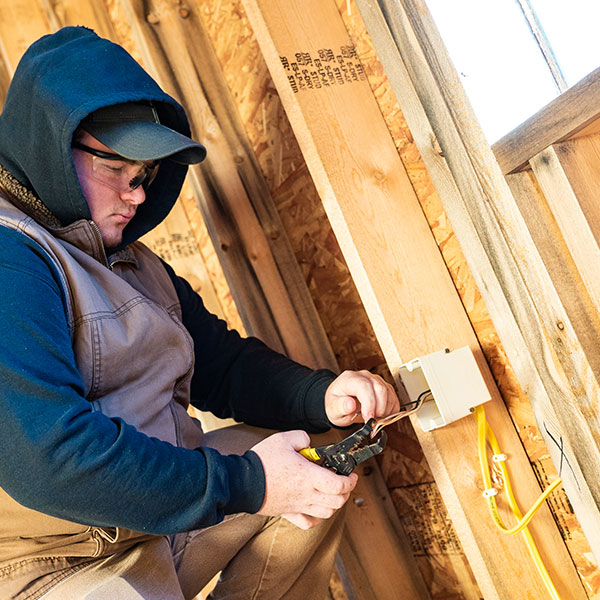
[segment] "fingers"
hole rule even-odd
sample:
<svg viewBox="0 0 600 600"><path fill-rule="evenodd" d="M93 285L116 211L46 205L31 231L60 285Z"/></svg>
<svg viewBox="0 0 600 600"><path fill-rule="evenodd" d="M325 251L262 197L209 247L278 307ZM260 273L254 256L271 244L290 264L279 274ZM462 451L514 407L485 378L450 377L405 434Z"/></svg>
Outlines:
<svg viewBox="0 0 600 600"><path fill-rule="evenodd" d="M356 484L357 480L357 476L353 473L354 477L348 477L335 475L336 480L332 482L327 481L325 486L323 482L316 480L314 491L312 495L312 504L327 509L337 510L345 504Z"/></svg>
<svg viewBox="0 0 600 600"><path fill-rule="evenodd" d="M299 513L289 513L281 515L281 516L289 521L293 524L302 529L305 530L309 529L317 525L323 521L323 519Z"/></svg>
<svg viewBox="0 0 600 600"><path fill-rule="evenodd" d="M290 431L284 432L280 435L284 435L292 448L296 451L306 448L310 446L310 438L308 434L304 431L299 430Z"/></svg>
<svg viewBox="0 0 600 600"><path fill-rule="evenodd" d="M364 395L359 397L361 404L361 412L365 421L369 420L370 418L384 416L399 409L399 405L395 391L393 387L379 376L366 371L360 372L366 382L364 386Z"/></svg>
<svg viewBox="0 0 600 600"><path fill-rule="evenodd" d="M379 376L366 371L345 371L335 380L330 385L325 394L325 407L328 418L335 425L343 426L351 424L354 420L355 414L359 411L365 422L374 417L385 416L399 410L399 403L394 388Z"/></svg>
<svg viewBox="0 0 600 600"><path fill-rule="evenodd" d="M301 514L322 519L328 518L347 501L350 493L355 486L358 478L356 474L346 477L334 473L303 458L296 450L309 446L308 434L300 431L276 433L251 448L259 457L263 465L265 476L265 496L259 513L268 515L291 514ZM303 526L309 525L302 518Z"/></svg>
<svg viewBox="0 0 600 600"><path fill-rule="evenodd" d="M331 511L331 513L326 516L322 514L317 514L313 512L309 513L316 516L320 516L327 518L336 511L340 509L346 502L349 499L350 493L337 495L331 494L325 494L317 491L314 496L315 502L312 506L320 508L324 510Z"/></svg>
<svg viewBox="0 0 600 600"><path fill-rule="evenodd" d="M313 495L314 503L306 506L300 520L306 525L309 519L312 527L322 520L329 518L345 505L350 496L350 492L339 494L331 494L320 492L316 489ZM304 528L304 526L297 523L295 519L288 519L296 524L300 527ZM353 488L355 483L353 481Z"/></svg>
<svg viewBox="0 0 600 600"><path fill-rule="evenodd" d="M281 515L302 529L313 527L324 520L331 518L345 503L349 495L342 500L338 497L324 497L319 503L307 505L304 509L304 513L286 513ZM331 504L334 506L327 506Z"/></svg>
<svg viewBox="0 0 600 600"><path fill-rule="evenodd" d="M315 490L324 494L331 495L348 495L354 488L358 480L357 473L352 473L348 476L338 475L331 471L321 466L313 465L319 472L314 476L313 483Z"/></svg>

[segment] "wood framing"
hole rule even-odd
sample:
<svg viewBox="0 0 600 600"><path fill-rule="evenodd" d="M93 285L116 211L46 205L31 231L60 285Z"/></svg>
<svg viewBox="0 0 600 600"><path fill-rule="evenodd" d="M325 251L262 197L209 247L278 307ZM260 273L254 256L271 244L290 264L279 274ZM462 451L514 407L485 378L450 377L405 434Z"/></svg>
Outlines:
<svg viewBox="0 0 600 600"><path fill-rule="evenodd" d="M493 146L493 155L477 124L423 0L356 0L423 160L517 376L534 409L540 431L596 558L600 560L600 352L600 287L600 203L596 202L600 164L600 68ZM188 111L195 135L209 147L209 160L192 171L176 209L148 241L202 292L211 310L303 363L338 370L337 361L313 303L326 302L316 294L311 299L306 282L318 269L298 264L278 213L289 219L278 203L279 192L289 212L302 208L304 186L293 184L298 172L308 180L298 149L272 168L256 157L269 144L285 153L289 129L251 144L213 45L205 28L205 16L214 10L228 18L225 0L102 0L12 0L0 3L0 102L20 55L33 40L64 25L82 24L124 45ZM444 347L471 346L493 396L488 415L508 459L520 506L528 508L541 489L509 417L448 272L392 140L356 52L347 15L357 20L354 0L242 0L277 88L273 89L261 61L263 96L281 99L393 375L402 362ZM508 539L494 529L481 495L474 422L468 418L431 434L414 425L440 491L428 475L428 483L444 500L482 594L487 600L547 597L520 536ZM348 519L337 568L347 591L335 600L393 600L402 589L403 598L423 600L446 593L425 585L379 469L373 461L360 468L360 482L347 507ZM553 518L545 506L529 526L563 598L583 600L586 596ZM209 234L226 276L208 277L198 245ZM238 52L239 78L260 78L256 64ZM461 552L465 589L456 590L472 600L480 596ZM282 110L267 118L264 105L255 104L265 130L279 126ZM252 36L243 9L231 4L243 27L242 44ZM373 336L366 321L351 332ZM349 337L343 326L334 335Z"/></svg>
<svg viewBox="0 0 600 600"><path fill-rule="evenodd" d="M577 265L585 287L596 309L600 311L600 280L597 275L600 271L600 249L576 196L562 167L556 152L553 148L549 147L530 159L529 163L551 211L555 218L560 232L559 236L563 238L572 257Z"/></svg>
<svg viewBox="0 0 600 600"><path fill-rule="evenodd" d="M252 201L258 198L264 199L262 206L267 205L268 191L260 180L257 169L245 169L245 182L240 175L240 165L254 166L249 148L239 124L217 62L202 26L191 9L183 13L170 3L157 1L149 3L126 1L121 3L125 10L144 63L162 85L182 101L188 110L195 133L207 147L208 157L201 167L193 169L193 185L204 217L225 270L248 333L259 336L272 347L293 356L305 365L336 367L334 358L305 285L274 210L260 212ZM229 142L233 139L238 140L232 148Z"/></svg>
<svg viewBox="0 0 600 600"><path fill-rule="evenodd" d="M595 323L598 317L555 221L541 213L528 222L548 225L544 252L533 242L545 232L530 228L518 208L527 202L516 202L480 129L423 1L404 0L399 3L383 0L377 3L359 1L395 92L475 278L517 377L531 399L539 427L587 538L596 556L600 556L600 539L598 535L598 459L596 406L599 388L596 369L598 341L596 331L581 326L583 322ZM578 118L570 108L567 126L561 125L559 135L594 130L589 111ZM534 197L539 197L537 183L528 182L525 175L518 181L511 176L511 188L519 185ZM561 272L575 284L570 290L555 284ZM545 122L548 127L553 120L545 110L543 117L533 117L531 123ZM532 157L528 151L512 163L515 168ZM543 150L544 144L525 136L525 142ZM569 298L585 309L579 312L567 304ZM554 117L560 124L562 115L560 110ZM574 106L581 106L587 102L578 99ZM550 230L558 234L554 243ZM546 267L552 263L554 275Z"/></svg>
<svg viewBox="0 0 600 600"><path fill-rule="evenodd" d="M245 0L243 2L289 118L390 367L396 375L401 362L446 347L472 346L494 397L489 413L491 423L501 437L501 445L511 451L511 470L517 478L521 504L528 505L540 490L481 354L471 328L371 92L334 2L304 1ZM418 435L485 598L514 598L543 597L544 593L520 540L502 538L494 529L479 494L473 422L469 418L431 434ZM531 529L543 541L542 553L558 586L572 597L586 597L558 532L548 512L544 511Z"/></svg>
<svg viewBox="0 0 600 600"><path fill-rule="evenodd" d="M493 151L503 173L508 174L525 167L530 159L549 146L568 138L600 130L599 123L594 123L600 116L600 69L597 69L561 95L551 103L493 145Z"/></svg>
<svg viewBox="0 0 600 600"><path fill-rule="evenodd" d="M584 214L588 225L596 241L600 244L600 204L597 198L598 183L597 178L600 171L600 117L589 126L590 134L585 137L581 135L583 131L562 142L553 144L553 148L560 163L562 169L577 199L580 209ZM593 98L588 100L593 103ZM594 127L598 131L593 131Z"/></svg>

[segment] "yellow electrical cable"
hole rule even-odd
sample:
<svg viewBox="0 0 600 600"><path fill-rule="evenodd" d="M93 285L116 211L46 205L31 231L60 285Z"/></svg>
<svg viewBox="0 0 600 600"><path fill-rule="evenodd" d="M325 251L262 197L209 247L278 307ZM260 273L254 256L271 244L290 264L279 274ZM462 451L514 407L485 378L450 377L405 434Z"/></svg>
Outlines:
<svg viewBox="0 0 600 600"><path fill-rule="evenodd" d="M560 478L553 482L538 499L523 518L521 511L515 499L507 470L503 460L499 464L504 481L504 485L507 493L509 505L518 522L513 528L506 527L498 510L497 504L493 495L486 497L489 509L495 524L503 532L513 536L521 531L524 535L526 543L538 571L550 595L553 600L560 600L558 593L548 573L533 539L527 527L528 523L547 498L561 483ZM492 484L487 456L487 444L488 440L494 455L500 455L501 451L494 433L487 422L483 406L477 406L474 411L478 426L478 446L479 460L484 483L486 490L492 489Z"/></svg>

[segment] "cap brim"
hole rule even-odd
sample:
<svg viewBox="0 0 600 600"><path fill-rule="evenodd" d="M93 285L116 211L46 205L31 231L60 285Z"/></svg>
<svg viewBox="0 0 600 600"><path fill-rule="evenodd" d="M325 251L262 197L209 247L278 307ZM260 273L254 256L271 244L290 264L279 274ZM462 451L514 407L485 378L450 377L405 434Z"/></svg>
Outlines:
<svg viewBox="0 0 600 600"><path fill-rule="evenodd" d="M206 156L206 148L201 144L161 124L148 121L129 121L131 122L113 123L102 122L96 123L85 123L84 129L93 136L116 153L131 160L150 161L167 158L182 164L195 164L201 162Z"/></svg>

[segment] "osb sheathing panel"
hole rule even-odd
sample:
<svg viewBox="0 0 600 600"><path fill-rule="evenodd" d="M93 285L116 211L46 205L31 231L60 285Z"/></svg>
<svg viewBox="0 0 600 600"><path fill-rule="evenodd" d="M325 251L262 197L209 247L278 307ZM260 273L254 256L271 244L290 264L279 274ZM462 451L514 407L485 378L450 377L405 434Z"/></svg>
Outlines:
<svg viewBox="0 0 600 600"><path fill-rule="evenodd" d="M341 368L369 369L387 376L384 360L357 292L324 212L239 0L215 0L211 2L198 2L197 6L213 42L231 90L308 286ZM530 404L514 376L435 190L430 180L354 3L347 0L338 0L338 6L395 143L486 357L537 474L544 485L556 475L537 427ZM389 430L390 441L380 463L414 552L435 598L476 598L480 596L410 423L403 421ZM554 495L550 503L564 538L591 597L600 594L600 575L565 495L561 492Z"/></svg>

